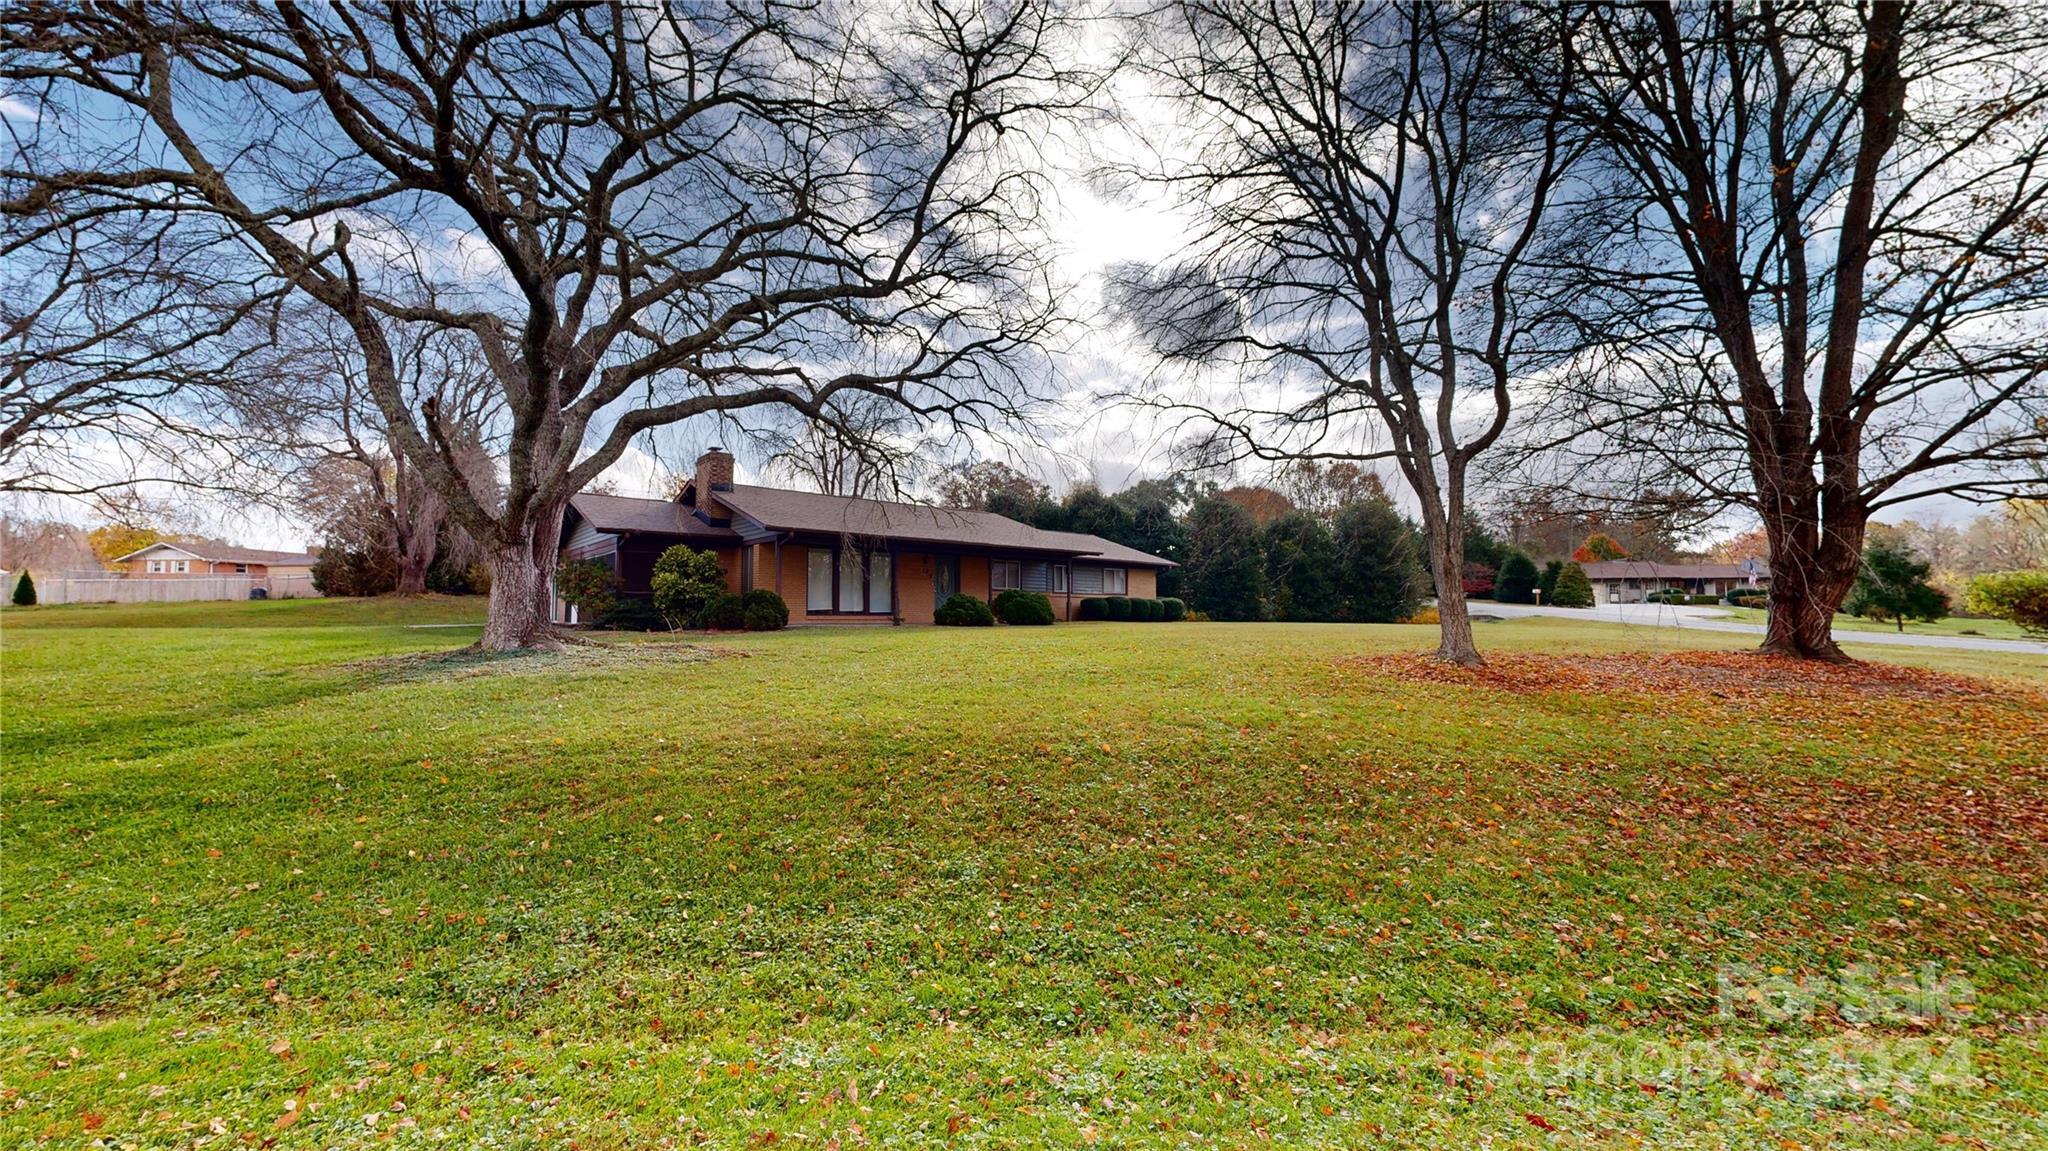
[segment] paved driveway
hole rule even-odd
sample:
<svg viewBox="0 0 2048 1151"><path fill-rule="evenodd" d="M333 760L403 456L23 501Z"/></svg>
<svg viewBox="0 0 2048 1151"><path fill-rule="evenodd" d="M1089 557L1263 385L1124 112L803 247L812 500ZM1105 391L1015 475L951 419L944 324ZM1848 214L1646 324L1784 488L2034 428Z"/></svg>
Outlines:
<svg viewBox="0 0 2048 1151"><path fill-rule="evenodd" d="M1474 614L1511 618L1538 616L1639 626L1763 635L1764 627L1732 620L1716 608L1657 604L1605 604L1586 609L1506 604L1481 601L1470 604ZM2048 655L2048 643L1970 637L1842 629L1834 634L1839 643L1858 643Z"/></svg>

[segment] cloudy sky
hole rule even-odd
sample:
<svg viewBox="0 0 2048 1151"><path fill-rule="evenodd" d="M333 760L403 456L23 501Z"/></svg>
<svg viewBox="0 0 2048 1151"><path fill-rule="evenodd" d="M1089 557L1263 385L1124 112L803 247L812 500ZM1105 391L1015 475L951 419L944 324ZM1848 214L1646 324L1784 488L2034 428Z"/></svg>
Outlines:
<svg viewBox="0 0 2048 1151"><path fill-rule="evenodd" d="M1105 274L1116 265L1160 266L1174 262L1199 224L1156 191L1143 189L1108 191L1087 175L1102 164L1134 159L1143 151L1170 144L1175 135L1167 113L1134 76L1119 77L1112 97L1125 119L1092 124L1070 137L1043 141L1053 195L1046 224L1057 279L1069 287L1062 301L1074 324L1052 355L1057 402L1036 425L1016 436L974 443L975 452L1020 466L1059 489L1081 481L1112 490L1171 469L1173 429L1156 417L1104 400L1110 395L1148 392L1158 387L1156 362L1134 332L1111 321L1104 305ZM191 509L192 527L255 546L294 548L313 542L308 525L255 501L179 492L175 499ZM661 431L653 454L635 446L603 478L621 494L660 495L670 477L718 434L709 428L685 426ZM1957 521L1969 518L1976 509L1948 499L1915 506L1900 513L1901 517ZM67 503L18 499L3 509L13 514L86 518L88 510ZM476 247L458 235L427 239L422 244L436 260L474 259ZM742 480L767 479L745 445L732 445L739 453ZM37 110L17 100L0 100L0 117L33 119ZM1390 472L1388 490L1402 491ZM1248 470L1240 478L1261 478Z"/></svg>

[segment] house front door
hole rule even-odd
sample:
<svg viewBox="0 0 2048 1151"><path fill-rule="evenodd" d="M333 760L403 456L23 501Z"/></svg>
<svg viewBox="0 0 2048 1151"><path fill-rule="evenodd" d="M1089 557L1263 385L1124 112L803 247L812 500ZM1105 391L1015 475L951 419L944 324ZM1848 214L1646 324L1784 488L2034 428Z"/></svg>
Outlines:
<svg viewBox="0 0 2048 1151"><path fill-rule="evenodd" d="M959 591L960 581L958 556L934 556L934 570L933 581L935 596L934 607L941 605L954 594Z"/></svg>

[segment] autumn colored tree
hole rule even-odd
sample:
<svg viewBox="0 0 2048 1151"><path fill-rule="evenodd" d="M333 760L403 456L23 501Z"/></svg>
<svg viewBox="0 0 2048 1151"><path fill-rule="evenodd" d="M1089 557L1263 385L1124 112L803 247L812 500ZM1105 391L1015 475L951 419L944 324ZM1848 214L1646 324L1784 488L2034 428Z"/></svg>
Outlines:
<svg viewBox="0 0 2048 1151"><path fill-rule="evenodd" d="M171 538L159 529L124 523L110 523L90 530L87 534L88 543L104 567L114 568L113 560Z"/></svg>
<svg viewBox="0 0 2048 1151"><path fill-rule="evenodd" d="M1595 533L1587 538L1572 554L1572 559L1578 563L1621 560L1629 558L1629 553L1616 541L1610 536L1604 533Z"/></svg>
<svg viewBox="0 0 2048 1151"><path fill-rule="evenodd" d="M1241 485L1222 489L1215 493L1215 497L1244 509L1256 524L1262 528L1296 511L1296 507L1286 495L1269 487L1254 485Z"/></svg>
<svg viewBox="0 0 2048 1151"><path fill-rule="evenodd" d="M1966 601L1968 610L1976 614L2010 621L2032 634L2048 635L2048 569L2029 570L1981 574L1969 580Z"/></svg>

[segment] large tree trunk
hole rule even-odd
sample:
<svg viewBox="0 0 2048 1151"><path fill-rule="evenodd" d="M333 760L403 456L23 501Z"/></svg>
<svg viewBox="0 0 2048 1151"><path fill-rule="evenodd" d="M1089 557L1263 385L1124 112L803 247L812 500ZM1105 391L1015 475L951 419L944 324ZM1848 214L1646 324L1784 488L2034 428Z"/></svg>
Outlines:
<svg viewBox="0 0 2048 1151"><path fill-rule="evenodd" d="M1462 548L1455 554L1446 556L1440 547L1432 565L1438 604L1440 643L1436 658L1462 666L1475 668L1484 666L1484 661L1476 648L1468 606L1462 584Z"/></svg>
<svg viewBox="0 0 2048 1151"><path fill-rule="evenodd" d="M1764 507L1762 515L1771 552L1771 583L1768 594L1769 615L1762 653L1835 662L1851 662L1832 636L1833 619L1854 583L1865 527L1860 518L1842 510L1832 513L1823 533L1817 498L1809 491L1800 497Z"/></svg>
<svg viewBox="0 0 2048 1151"><path fill-rule="evenodd" d="M528 516L523 530L514 539L495 538L484 556L492 576L487 619L479 646L486 652L560 648L561 641L550 618L563 510L559 505Z"/></svg>
<svg viewBox="0 0 2048 1151"><path fill-rule="evenodd" d="M396 594L400 596L417 596L425 594L427 574L435 556L436 542L434 534L427 534L423 542L417 532L411 537L401 542L399 549L399 571Z"/></svg>
<svg viewBox="0 0 2048 1151"><path fill-rule="evenodd" d="M1430 552L1430 567L1439 617L1440 643L1436 656L1443 661L1471 668L1484 667L1484 661L1476 648L1467 601L1462 585L1464 568L1462 508L1453 508L1448 515L1435 509L1437 492L1430 490L1423 514L1425 543Z"/></svg>

